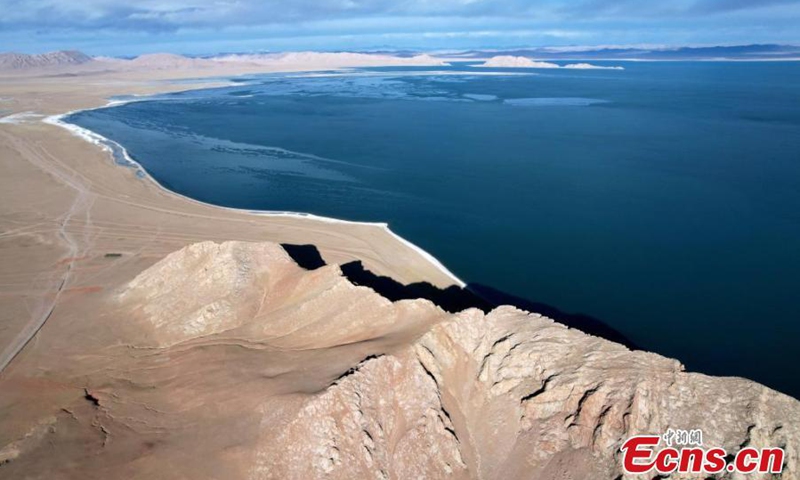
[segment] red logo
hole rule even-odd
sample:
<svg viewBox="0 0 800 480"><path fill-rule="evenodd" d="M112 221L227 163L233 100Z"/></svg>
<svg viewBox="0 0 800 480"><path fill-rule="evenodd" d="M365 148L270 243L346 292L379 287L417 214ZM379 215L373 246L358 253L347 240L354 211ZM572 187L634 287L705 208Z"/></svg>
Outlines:
<svg viewBox="0 0 800 480"><path fill-rule="evenodd" d="M654 435L640 435L632 437L625 441L621 447L623 468L626 474L642 474L654 471L659 474L683 473L714 474L726 472L751 473L778 473L782 472L785 453L782 448L766 448L758 449L751 447L742 448L729 462L727 452L722 448L702 448L702 433L699 429L688 432L671 430L662 436ZM663 438L666 446L657 448ZM674 439L676 447L671 446Z"/></svg>

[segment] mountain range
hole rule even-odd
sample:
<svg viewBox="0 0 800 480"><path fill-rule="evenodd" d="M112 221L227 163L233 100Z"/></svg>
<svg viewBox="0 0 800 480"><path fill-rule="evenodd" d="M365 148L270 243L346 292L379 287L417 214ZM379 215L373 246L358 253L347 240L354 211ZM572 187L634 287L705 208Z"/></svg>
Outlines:
<svg viewBox="0 0 800 480"><path fill-rule="evenodd" d="M596 47L524 47L509 49L487 49L440 52L431 55L451 59L471 60L484 59L495 56L510 56L541 60L604 60L701 61L729 60L733 61L800 60L800 47L791 45L755 44L734 46L672 47L636 47L618 46ZM93 64L159 68L178 67L200 67L209 62L226 61L240 61L251 63L280 61L286 63L313 55L316 59L327 56L336 57L339 62L344 54L349 64L373 63L369 59L376 57L383 59L389 55L397 60L405 58L420 58L423 52L388 50L373 51L360 53L346 52L309 52L241 54L190 56L171 54L149 54L131 58L93 57L74 49L40 54L0 53L0 71L9 71Z"/></svg>

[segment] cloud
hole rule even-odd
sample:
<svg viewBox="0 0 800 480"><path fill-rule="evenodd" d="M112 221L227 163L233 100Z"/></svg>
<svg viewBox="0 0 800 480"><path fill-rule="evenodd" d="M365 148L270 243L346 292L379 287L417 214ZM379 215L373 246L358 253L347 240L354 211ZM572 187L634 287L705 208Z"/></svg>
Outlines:
<svg viewBox="0 0 800 480"><path fill-rule="evenodd" d="M660 16L695 16L712 15L723 12L759 9L771 6L800 4L798 0L674 0L670 2L643 2L639 0L585 0L581 2L558 0L407 0L144 0L125 5L117 1L105 0L0 0L0 9L4 12L0 22L2 30L35 29L39 30L102 29L136 30L149 32L168 31L191 28L217 29L240 26L294 24L327 20L378 17L448 17L456 20L464 18L523 18L533 21L562 21L572 19L592 20L599 16L619 16L627 18L650 18Z"/></svg>
<svg viewBox="0 0 800 480"><path fill-rule="evenodd" d="M159 49L210 54L215 49L351 49L379 47L463 48L506 46L617 43L685 44L690 43L795 43L800 41L800 0L673 0L665 3L636 0L141 0L124 3L117 0L0 0L0 44L6 49L39 52L57 48L81 48L99 54L131 54Z"/></svg>
<svg viewBox="0 0 800 480"><path fill-rule="evenodd" d="M648 2L637 0L584 0L580 2L561 5L560 12L571 18L621 17L626 18L681 18L685 19L709 17L721 14L740 12L750 13L778 6L789 7L784 11L793 11L797 14L797 8L791 7L800 7L800 0L674 0L666 2Z"/></svg>
<svg viewBox="0 0 800 480"><path fill-rule="evenodd" d="M796 0L760 0L756 1L750 0L706 0L695 4L692 11L698 13L711 13L728 12L744 10L762 9L775 6L788 5L793 5L797 6L800 2Z"/></svg>
<svg viewBox="0 0 800 480"><path fill-rule="evenodd" d="M456 14L471 15L481 10L494 8L494 2L486 0L441 0L435 1L413 0L405 2L396 2L389 0L215 0L144 0L125 6L116 1L104 0L35 0L22 2L18 0L1 0L0 7L4 13L0 22L4 29L37 28L86 29L113 28L149 31L172 30L183 28L216 28L283 23L294 23L341 18L354 18L380 15L397 16L419 15L423 16Z"/></svg>

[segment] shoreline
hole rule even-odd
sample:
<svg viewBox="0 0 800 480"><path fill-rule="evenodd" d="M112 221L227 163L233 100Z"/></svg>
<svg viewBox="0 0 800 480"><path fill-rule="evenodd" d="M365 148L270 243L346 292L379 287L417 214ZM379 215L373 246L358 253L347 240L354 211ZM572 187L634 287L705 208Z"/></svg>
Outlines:
<svg viewBox="0 0 800 480"><path fill-rule="evenodd" d="M257 74L320 71L313 65L298 65L281 68L242 66L208 70L186 69L104 73L55 77L49 71L22 77L0 76L0 96L5 115L16 121L0 123L0 164L6 181L0 197L0 281L4 289L0 299L0 360L8 366L0 369L0 376L12 375L18 362L4 359L24 358L38 347L30 341L46 323L60 323L64 310L91 305L169 254L197 242L267 242L292 245L313 245L326 265L343 265L357 261L376 275L390 278L401 284L426 283L441 289L465 284L432 255L394 232L385 224L348 221L297 212L252 211L209 204L173 192L159 183L118 144L63 120L71 113L148 100L160 94L230 86L228 79Z"/></svg>
<svg viewBox="0 0 800 480"><path fill-rule="evenodd" d="M301 219L325 223L376 227L382 229L392 237L419 255L452 280L459 288L465 288L467 284L447 268L444 264L431 254L422 248L392 231L387 222L365 222L342 219L301 212L242 209L213 204L198 200L168 189L156 179L138 162L131 158L124 146L93 131L64 120L68 116L81 112L116 107L131 103L145 101L155 101L154 97L165 92L138 95L135 99L125 100L109 100L105 105L74 110L46 116L39 121L43 123L66 129L70 134L78 137L98 147L113 158L113 150L108 144L113 144L120 148L125 160L142 172L143 177L150 181L163 192L189 202L205 206L243 214L264 217L277 217ZM216 88L222 88L228 84L220 86L203 86L196 88L191 88L168 93L177 93Z"/></svg>

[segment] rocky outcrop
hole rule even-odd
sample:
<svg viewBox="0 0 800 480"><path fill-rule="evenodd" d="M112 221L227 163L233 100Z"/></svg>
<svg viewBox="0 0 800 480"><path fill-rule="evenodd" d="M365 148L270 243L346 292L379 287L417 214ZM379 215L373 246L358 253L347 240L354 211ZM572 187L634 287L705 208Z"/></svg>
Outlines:
<svg viewBox="0 0 800 480"><path fill-rule="evenodd" d="M4 391L37 391L37 402L9 401L0 394L0 406L6 413L0 440L0 474L10 478L43 477L54 468L64 468L67 476L101 477L297 479L412 478L471 479L517 478L540 479L602 479L645 478L623 475L618 454L621 442L635 434L660 434L669 429L703 429L705 445L725 447L732 454L745 446L785 448L786 460L782 478L798 478L800 402L745 379L712 377L686 372L678 361L638 351L570 329L545 317L504 306L487 314L473 309L449 315L425 299L390 302L367 287L353 285L334 264L308 271L298 266L278 244L206 241L171 254L99 300L103 313L85 332L65 322L55 324L64 331L39 339L40 351L57 352L58 361L30 354L31 367L5 380ZM63 337L94 342L64 347ZM64 318L79 318L64 305ZM58 379L58 389L40 379Z"/></svg>
<svg viewBox="0 0 800 480"><path fill-rule="evenodd" d="M402 354L374 359L343 382L309 401L278 442L288 446L302 444L302 450L287 446L302 463L288 462L287 469L263 478L412 478L421 472L408 469L409 459L415 458L424 478L577 478L605 479L624 478L617 452L623 441L633 435L658 433L673 429L703 429L705 443L735 452L745 445L759 447L780 446L786 450L787 460L783 478L797 478L798 401L744 379L718 378L684 372L679 362L645 352L638 352L567 328L544 317L503 306L486 315L472 309L439 324ZM398 439L418 448L398 449ZM674 474L671 478L692 478L696 476ZM267 464L280 464L279 460L270 458Z"/></svg>
<svg viewBox="0 0 800 480"><path fill-rule="evenodd" d="M664 432L668 429L703 429L705 443L736 452L742 445L786 447L790 461L785 471L788 479L796 476L797 443L800 431L794 420L800 407L795 400L747 380L715 378L683 371L679 362L646 352L630 351L625 347L572 330L541 316L502 306L485 316L476 311L465 312L433 328L414 347L420 361L434 377L453 421L473 478L618 478L622 473L617 456L621 443L632 435ZM670 478L693 478L674 475Z"/></svg>
<svg viewBox="0 0 800 480"><path fill-rule="evenodd" d="M267 435L257 448L259 455L250 478L288 479L329 478L343 479L364 478L466 478L469 472L462 456L460 444L435 382L410 350L364 361L320 394L308 400L298 414L275 435Z"/></svg>
<svg viewBox="0 0 800 480"><path fill-rule="evenodd" d="M265 291L270 291L275 279L291 274L297 267L279 246L271 244L245 245L234 243L216 244L208 242L191 245L167 257L135 278L120 295L120 300L130 305L132 310L140 310L152 334L148 336L156 346L162 347L187 340L228 330L239 326L252 317L261 305Z"/></svg>
<svg viewBox="0 0 800 480"><path fill-rule="evenodd" d="M143 336L132 340L136 345L165 347L214 335L267 344L274 348L328 348L364 341L396 331L414 330L428 324L430 318L444 317L444 313L428 301L412 301L390 302L367 287L355 286L344 277L338 266L331 265L309 272L296 264L280 245L269 243L228 242L220 244L205 242L192 245L170 255L139 275L122 289L117 298L123 309L138 321Z"/></svg>

